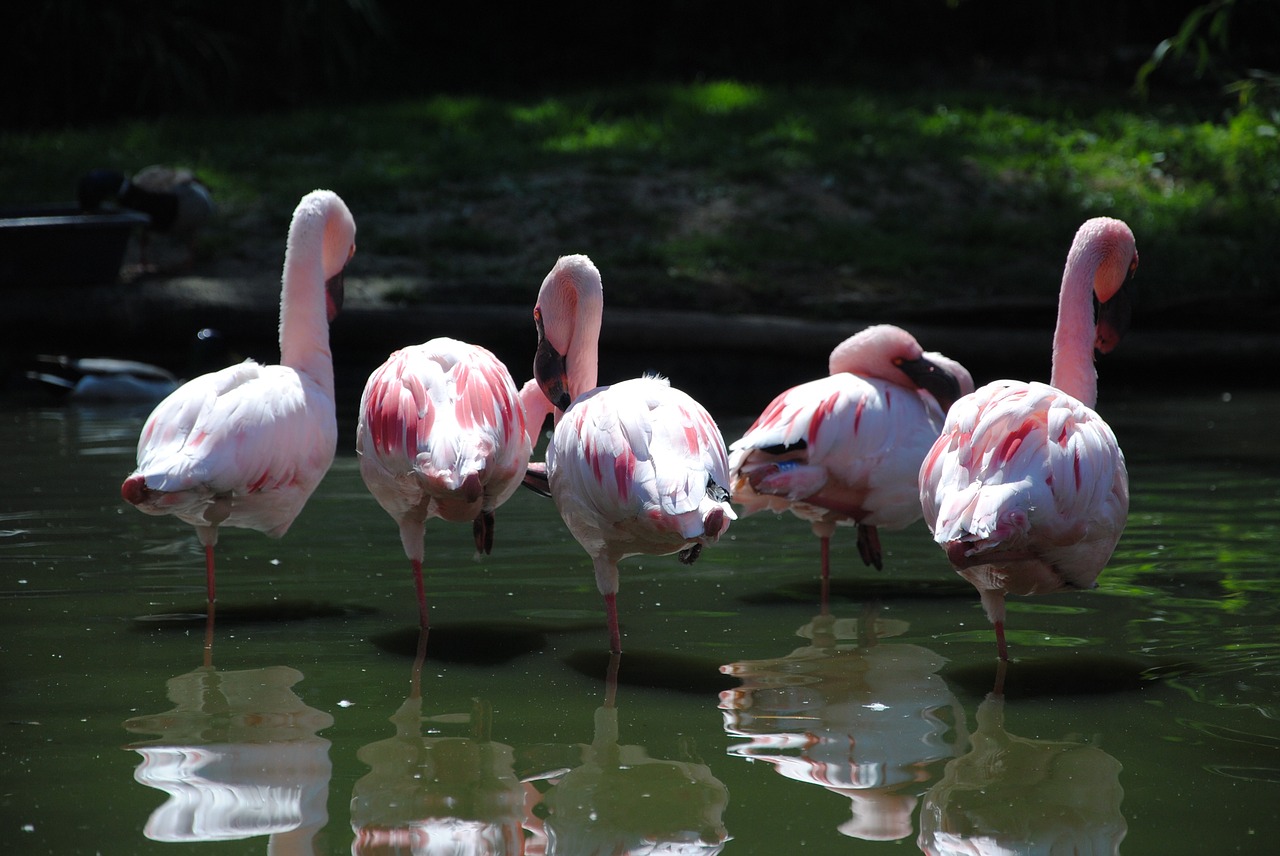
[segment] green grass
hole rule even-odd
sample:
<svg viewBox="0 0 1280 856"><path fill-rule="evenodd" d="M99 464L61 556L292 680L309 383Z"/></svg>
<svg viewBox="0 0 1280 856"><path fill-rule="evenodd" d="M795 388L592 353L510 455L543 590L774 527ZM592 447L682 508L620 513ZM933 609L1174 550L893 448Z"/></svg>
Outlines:
<svg viewBox="0 0 1280 856"><path fill-rule="evenodd" d="M298 196L319 185L340 191L360 220L372 212L404 219L405 230L361 229L361 251L396 258L434 282L432 299L474 299L469 283L482 280L503 296L531 293L558 253L584 251L597 259L614 305L677 305L819 317L864 313L869 306L910 307L995 300L1052 302L1070 237L1081 220L1101 213L1126 219L1138 237L1145 308L1194 307L1220 297L1274 301L1280 257L1280 148L1276 117L1255 109L1209 122L1186 109L1106 97L1020 96L969 91L897 93L852 89L780 89L717 81L699 85L651 86L517 99L449 97L272 115L176 118L51 133L0 135L0 203L69 199L77 176L93 166L174 162L193 166L214 186L224 217L213 247L233 247L243 228L281 235Z"/></svg>

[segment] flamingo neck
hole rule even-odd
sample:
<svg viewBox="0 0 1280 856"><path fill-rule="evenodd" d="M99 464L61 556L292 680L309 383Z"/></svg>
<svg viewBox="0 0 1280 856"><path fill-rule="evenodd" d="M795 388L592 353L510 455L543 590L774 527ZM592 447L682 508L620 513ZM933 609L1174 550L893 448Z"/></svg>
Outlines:
<svg viewBox="0 0 1280 856"><path fill-rule="evenodd" d="M290 231L285 260L282 287L279 335L282 364L307 375L329 392L333 390L334 378L329 336L329 325L323 266L323 247L326 213L321 210L299 211Z"/></svg>
<svg viewBox="0 0 1280 856"><path fill-rule="evenodd" d="M1085 247L1078 241L1070 251L1060 290L1057 323L1053 339L1051 385L1092 408L1096 403L1097 377L1093 357L1093 350L1096 337L1092 300L1094 276L1099 259L1087 256Z"/></svg>

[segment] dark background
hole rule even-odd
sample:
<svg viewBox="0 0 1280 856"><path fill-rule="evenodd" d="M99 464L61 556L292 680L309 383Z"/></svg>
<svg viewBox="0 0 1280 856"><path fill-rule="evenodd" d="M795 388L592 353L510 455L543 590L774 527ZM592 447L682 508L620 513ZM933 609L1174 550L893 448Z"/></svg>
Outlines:
<svg viewBox="0 0 1280 856"><path fill-rule="evenodd" d="M1255 67L1274 66L1280 40L1280 4L1267 0L858 0L782 3L772 0L658 0L651 2L428 2L424 0L47 0L10 9L3 30L11 70L4 121L10 128L45 128L178 113L265 110L335 101L389 99L443 92L518 94L556 88L726 77L758 83L901 86L1009 84L1087 85L1125 90L1156 45L1175 34L1192 10L1230 6L1222 31L1208 31L1209 15L1202 19L1204 36L1179 63L1167 62L1151 80L1159 94L1218 91L1224 81Z"/></svg>

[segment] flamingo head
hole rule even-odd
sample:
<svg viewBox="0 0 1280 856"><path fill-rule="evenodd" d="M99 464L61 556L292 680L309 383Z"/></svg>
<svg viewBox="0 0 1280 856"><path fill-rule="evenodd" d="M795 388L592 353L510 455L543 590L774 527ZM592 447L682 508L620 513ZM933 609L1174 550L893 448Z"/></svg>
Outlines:
<svg viewBox="0 0 1280 856"><path fill-rule="evenodd" d="M534 365L534 376L549 401L559 410L566 410L574 397L596 386L598 338L602 319L603 295L599 271L586 255L568 255L559 259L542 284L534 311L538 342Z"/></svg>
<svg viewBox="0 0 1280 856"><path fill-rule="evenodd" d="M332 322L342 307L345 293L344 282L345 269L356 251L355 236L356 229L353 217L341 199L334 194L330 203L334 208L333 215L326 219L322 244L323 268L325 279L326 303L328 320Z"/></svg>
<svg viewBox="0 0 1280 856"><path fill-rule="evenodd" d="M540 307L535 307L534 316L538 340L534 363L534 378L548 401L558 410L563 411L569 407L572 399L568 389L568 376L565 356L554 347L546 336L545 327Z"/></svg>
<svg viewBox="0 0 1280 856"><path fill-rule="evenodd" d="M966 391L972 391L972 378L957 362L937 354L924 352L918 342L906 331L893 325L883 324L868 327L841 343L832 351L829 361L829 370L832 375L844 372L882 380L901 386L929 392L945 410Z"/></svg>
<svg viewBox="0 0 1280 856"><path fill-rule="evenodd" d="M1128 328L1132 309L1132 290L1126 287L1133 278L1138 266L1138 256L1135 239L1131 230L1122 220L1099 217L1083 223L1076 240L1085 239L1085 251L1094 263L1093 290L1095 314L1095 350L1104 355L1116 347Z"/></svg>

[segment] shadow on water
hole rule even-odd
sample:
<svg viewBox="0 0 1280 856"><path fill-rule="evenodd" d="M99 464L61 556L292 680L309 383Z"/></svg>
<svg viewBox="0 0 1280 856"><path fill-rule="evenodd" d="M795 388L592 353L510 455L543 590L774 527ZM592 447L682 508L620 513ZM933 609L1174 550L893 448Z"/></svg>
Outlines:
<svg viewBox="0 0 1280 856"><path fill-rule="evenodd" d="M715 694L738 685L736 680L720 673L720 661L710 658L665 651L628 650L622 654L616 676L610 675L611 655L606 651L591 651L581 650L568 655L563 661L573 670L585 676L607 682L616 677L616 684L666 690L695 695Z"/></svg>
<svg viewBox="0 0 1280 856"><path fill-rule="evenodd" d="M324 601L298 600L280 600L266 603L230 605L219 602L217 610L217 622L220 627L272 624L317 619L332 619L375 614L377 610L365 607L342 606ZM137 616L132 620L134 628L140 630L165 629L188 629L197 626L203 627L206 621L206 607L202 604L188 612L163 613Z"/></svg>
<svg viewBox="0 0 1280 856"><path fill-rule="evenodd" d="M942 577L937 579L877 578L829 579L828 598L855 602L965 598L973 600L975 590L968 582L953 574L952 578ZM790 582L775 588L745 593L737 597L744 604L764 606L801 603L807 604L820 602L822 595L821 580L815 576L812 580Z"/></svg>
<svg viewBox="0 0 1280 856"><path fill-rule="evenodd" d="M429 632L429 654L432 661L481 666L501 665L544 648L548 640L547 630L496 623L466 622L446 623L434 623ZM417 627L406 628L377 635L371 638L371 643L380 650L400 656L413 657L417 654L420 632Z"/></svg>
<svg viewBox="0 0 1280 856"><path fill-rule="evenodd" d="M1011 700L1023 700L1108 695L1138 692L1155 685L1172 671L1179 671L1186 665L1148 660L1125 656L1086 652L1071 654L1019 657L1008 662L1003 679L1003 696ZM991 692L994 686L999 686L999 664L994 658L989 662L976 663L944 669L942 673L949 683L974 696L981 696Z"/></svg>

